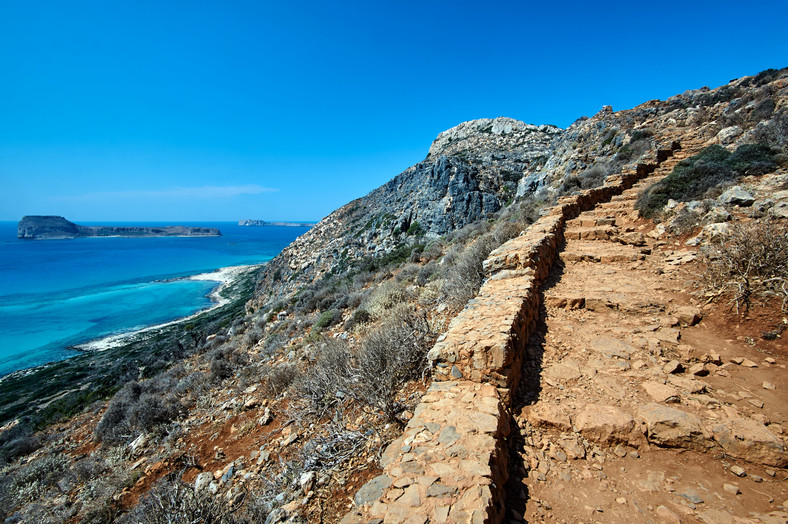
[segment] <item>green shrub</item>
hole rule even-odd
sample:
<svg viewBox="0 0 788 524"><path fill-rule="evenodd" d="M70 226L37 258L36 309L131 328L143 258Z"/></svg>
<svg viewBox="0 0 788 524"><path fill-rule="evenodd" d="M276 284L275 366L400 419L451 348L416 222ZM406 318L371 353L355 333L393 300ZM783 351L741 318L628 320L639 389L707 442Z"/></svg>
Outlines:
<svg viewBox="0 0 788 524"><path fill-rule="evenodd" d="M633 132L630 138L630 143L632 143L648 138L652 137L654 133L651 129L646 128L644 129L640 129L633 131Z"/></svg>
<svg viewBox="0 0 788 524"><path fill-rule="evenodd" d="M745 144L736 149L732 155L728 158L727 163L731 168L744 175L759 175L771 172L778 167L775 158L775 153L772 148L764 144Z"/></svg>
<svg viewBox="0 0 788 524"><path fill-rule="evenodd" d="M638 158L649 148L650 144L647 139L653 135L653 131L649 129L643 129L639 130L635 130L632 134L629 143L621 147L616 153L615 160L619 162L626 163Z"/></svg>
<svg viewBox="0 0 788 524"><path fill-rule="evenodd" d="M353 316L353 320L354 324L361 324L369 322L371 318L370 314L366 311L362 309L359 309L354 312Z"/></svg>
<svg viewBox="0 0 788 524"><path fill-rule="evenodd" d="M762 174L773 171L777 166L775 159L777 153L765 144L748 144L740 147L733 153L718 145L709 146L697 154L678 163L671 174L647 190L639 197L636 206L645 217L653 217L660 213L669 200L686 201L697 199L715 187L735 180L737 176L748 174Z"/></svg>
<svg viewBox="0 0 788 524"><path fill-rule="evenodd" d="M409 236L419 236L424 234L424 231L420 224L416 221L414 221L407 230L406 233Z"/></svg>
<svg viewBox="0 0 788 524"><path fill-rule="evenodd" d="M329 310L324 312L323 312L313 326L313 331L319 331L331 325L335 322L336 317L338 316L338 312L334 310Z"/></svg>
<svg viewBox="0 0 788 524"><path fill-rule="evenodd" d="M612 142L615 138L618 133L618 129L617 128L613 128L607 132L602 142L602 147L606 146Z"/></svg>

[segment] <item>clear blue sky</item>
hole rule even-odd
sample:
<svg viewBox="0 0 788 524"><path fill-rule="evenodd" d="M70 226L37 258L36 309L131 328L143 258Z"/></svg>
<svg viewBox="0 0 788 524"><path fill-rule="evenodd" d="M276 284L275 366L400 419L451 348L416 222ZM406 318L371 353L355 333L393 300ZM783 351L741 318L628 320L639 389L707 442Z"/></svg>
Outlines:
<svg viewBox="0 0 788 524"><path fill-rule="evenodd" d="M788 65L788 1L731 2L727 1L610 2L442 1L287 2L251 1L67 1L3 0L0 4L0 220L17 220L26 214L60 214L76 221L159 220L174 221L258 219L317 220L344 203L365 194L424 157L434 136L467 119L508 116L536 124L549 123L564 127L583 115L592 115L607 103L619 110L705 85L715 87L737 77Z"/></svg>

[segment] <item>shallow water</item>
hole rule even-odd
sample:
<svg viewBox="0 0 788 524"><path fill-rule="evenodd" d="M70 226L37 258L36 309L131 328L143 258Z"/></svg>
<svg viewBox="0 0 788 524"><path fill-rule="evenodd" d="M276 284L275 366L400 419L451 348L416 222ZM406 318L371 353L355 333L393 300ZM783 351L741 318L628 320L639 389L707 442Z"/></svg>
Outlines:
<svg viewBox="0 0 788 524"><path fill-rule="evenodd" d="M67 240L24 241L16 239L16 222L0 222L0 375L67 357L75 353L67 347L94 339L188 316L211 305L208 295L218 282L183 280L177 278L213 271L221 267L262 263L272 258L307 228L283 227L242 227L232 223L211 223L193 224L220 228L224 236L203 238L93 238ZM161 223L145 223L135 225L170 225Z"/></svg>

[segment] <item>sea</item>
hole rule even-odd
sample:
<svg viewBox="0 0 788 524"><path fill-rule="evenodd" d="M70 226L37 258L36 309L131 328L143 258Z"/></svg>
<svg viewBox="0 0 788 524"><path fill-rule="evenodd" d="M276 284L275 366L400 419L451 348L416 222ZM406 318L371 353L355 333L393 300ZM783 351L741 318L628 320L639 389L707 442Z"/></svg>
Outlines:
<svg viewBox="0 0 788 524"><path fill-rule="evenodd" d="M17 222L0 222L0 377L16 371L67 358L76 354L75 346L113 335L134 331L189 316L212 306L211 293L220 283L216 281L188 279L227 267L259 264L271 259L309 228L284 226L240 226L233 222L178 223L178 225L216 227L222 231L222 237L92 238L57 240L17 240ZM79 222L83 225L156 226L174 225L160 222L100 223Z"/></svg>

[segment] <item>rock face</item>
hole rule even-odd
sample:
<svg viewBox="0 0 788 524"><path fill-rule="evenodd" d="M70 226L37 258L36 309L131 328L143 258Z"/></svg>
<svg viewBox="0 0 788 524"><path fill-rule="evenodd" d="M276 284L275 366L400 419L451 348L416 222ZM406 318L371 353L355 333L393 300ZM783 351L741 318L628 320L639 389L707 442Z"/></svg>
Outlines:
<svg viewBox="0 0 788 524"><path fill-rule="evenodd" d="M505 143L504 149L519 153L532 159L550 153L550 145L553 138L561 135L563 130L555 126L547 125L537 126L510 118L500 117L493 119L481 119L465 122L440 133L431 146L428 155L428 159L444 155L448 156L464 152L476 152L487 150L500 150Z"/></svg>
<svg viewBox="0 0 788 524"><path fill-rule="evenodd" d="M66 239L88 237L109 237L113 236L130 237L190 236L204 237L211 236L221 236L220 229L214 228L179 226L156 227L150 227L90 226L83 226L75 224L60 216L32 216L25 216L18 224L18 239Z"/></svg>
<svg viewBox="0 0 788 524"><path fill-rule="evenodd" d="M556 141L565 135L563 130L554 126L536 126L508 118L495 118L465 122L440 134L433 143L426 159L409 168L369 194L346 205L332 213L287 248L268 264L262 273L258 288L273 292L270 297L281 297L337 267L363 258L381 256L404 244L412 243L419 237L430 240L491 216L513 200L521 179L539 172L549 157ZM542 187L546 177L539 175L534 187Z"/></svg>

